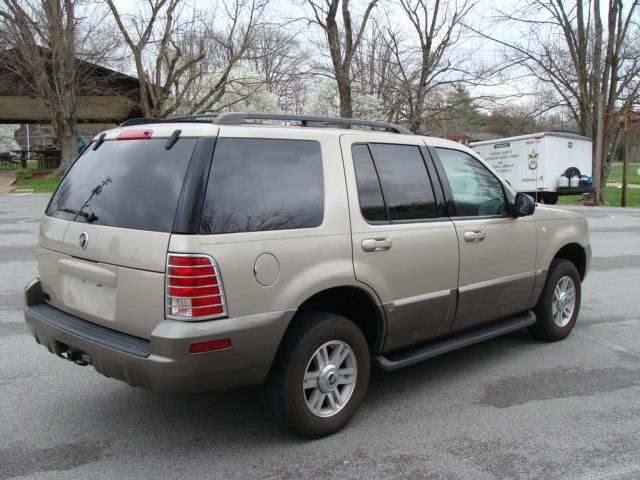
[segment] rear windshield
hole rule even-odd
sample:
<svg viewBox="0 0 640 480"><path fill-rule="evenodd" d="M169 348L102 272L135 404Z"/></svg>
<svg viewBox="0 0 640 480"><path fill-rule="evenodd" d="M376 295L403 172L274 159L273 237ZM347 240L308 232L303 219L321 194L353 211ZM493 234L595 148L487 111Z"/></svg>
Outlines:
<svg viewBox="0 0 640 480"><path fill-rule="evenodd" d="M94 151L91 147L78 159L64 178L54 195L46 212L49 216L75 221L115 227L150 231L171 232L178 201L187 168L198 139L181 139L169 150L164 149L168 139L152 139L148 140L107 141Z"/></svg>

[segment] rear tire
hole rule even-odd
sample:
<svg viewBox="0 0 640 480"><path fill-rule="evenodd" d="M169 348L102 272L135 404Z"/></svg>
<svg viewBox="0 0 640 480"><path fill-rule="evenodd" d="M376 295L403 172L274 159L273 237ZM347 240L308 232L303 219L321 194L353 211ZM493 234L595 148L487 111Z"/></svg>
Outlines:
<svg viewBox="0 0 640 480"><path fill-rule="evenodd" d="M532 335L539 339L547 341L557 341L566 338L570 333L574 326L579 313L581 297L581 278L576 266L570 261L562 259L554 259L551 264L545 285L535 309L537 320L529 329Z"/></svg>
<svg viewBox="0 0 640 480"><path fill-rule="evenodd" d="M556 193L550 192L547 192L543 193L543 200L545 204L553 205L557 204L558 198L558 194Z"/></svg>
<svg viewBox="0 0 640 480"><path fill-rule="evenodd" d="M266 398L268 407L282 426L293 433L309 438L317 438L332 434L344 427L355 414L365 396L370 376L370 361L368 345L362 332L354 323L338 315L327 313L306 313L296 319L296 323L286 335L275 360L266 383Z"/></svg>

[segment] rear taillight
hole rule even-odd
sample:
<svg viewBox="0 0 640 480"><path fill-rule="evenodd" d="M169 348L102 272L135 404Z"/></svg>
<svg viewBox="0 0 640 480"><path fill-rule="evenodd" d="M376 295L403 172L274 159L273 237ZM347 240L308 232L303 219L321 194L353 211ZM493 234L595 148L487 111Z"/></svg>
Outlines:
<svg viewBox="0 0 640 480"><path fill-rule="evenodd" d="M227 313L222 284L219 270L213 258L207 255L177 254L170 253L167 258L165 304L166 318L178 320L193 321L226 317Z"/></svg>

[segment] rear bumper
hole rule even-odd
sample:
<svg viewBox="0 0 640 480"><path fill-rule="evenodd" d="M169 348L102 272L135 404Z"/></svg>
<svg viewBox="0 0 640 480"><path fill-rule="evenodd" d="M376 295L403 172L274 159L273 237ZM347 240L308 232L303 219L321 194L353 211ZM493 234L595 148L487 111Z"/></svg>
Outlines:
<svg viewBox="0 0 640 480"><path fill-rule="evenodd" d="M25 318L29 330L37 342L47 347L51 353L59 355L70 349L81 351L89 356L91 365L100 373L106 376L124 381L132 385L163 391L206 391L261 383L266 377L285 330L295 311L291 310L253 315L229 319L190 323L170 320L164 320L154 329L149 340L135 337L97 325L61 311L43 302L39 282L34 280L25 290ZM228 337L231 341L231 347L225 350L194 354L189 353L189 346L193 343L204 342Z"/></svg>

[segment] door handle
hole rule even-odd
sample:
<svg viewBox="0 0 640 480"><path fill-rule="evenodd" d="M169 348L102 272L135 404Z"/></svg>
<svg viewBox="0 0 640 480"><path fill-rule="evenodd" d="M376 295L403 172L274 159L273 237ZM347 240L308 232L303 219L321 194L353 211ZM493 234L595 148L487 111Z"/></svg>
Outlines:
<svg viewBox="0 0 640 480"><path fill-rule="evenodd" d="M486 234L484 231L480 230L474 230L472 231L468 231L464 233L464 240L467 242L473 243L482 241L486 238Z"/></svg>
<svg viewBox="0 0 640 480"><path fill-rule="evenodd" d="M372 252L385 251L391 249L392 245L391 238L370 238L362 240L362 249L366 252Z"/></svg>

